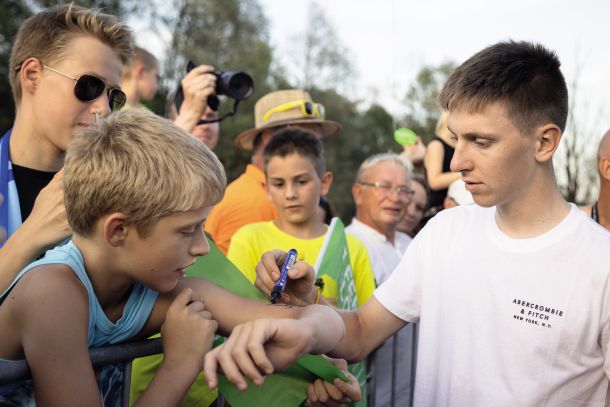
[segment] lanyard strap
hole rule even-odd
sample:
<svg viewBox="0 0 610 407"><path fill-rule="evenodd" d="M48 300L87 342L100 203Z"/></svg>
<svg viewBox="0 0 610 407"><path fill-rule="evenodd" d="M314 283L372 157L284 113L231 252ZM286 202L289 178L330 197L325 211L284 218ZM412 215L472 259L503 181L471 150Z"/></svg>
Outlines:
<svg viewBox="0 0 610 407"><path fill-rule="evenodd" d="M596 201L593 205L591 211L591 217L595 222L599 224L599 220L598 207L597 208L598 202Z"/></svg>
<svg viewBox="0 0 610 407"><path fill-rule="evenodd" d="M10 158L10 152L9 148L12 129L9 129L4 135L0 141L0 192L4 199L0 209L0 226L6 230L8 236L11 236L22 223L19 199ZM0 242L0 248L4 243Z"/></svg>
<svg viewBox="0 0 610 407"><path fill-rule="evenodd" d="M0 141L0 192L4 200L0 208L0 226L4 228L8 233L8 208L9 204L8 185L12 178L12 168L9 169L10 164L9 147L10 138L12 129L9 129L4 135Z"/></svg>

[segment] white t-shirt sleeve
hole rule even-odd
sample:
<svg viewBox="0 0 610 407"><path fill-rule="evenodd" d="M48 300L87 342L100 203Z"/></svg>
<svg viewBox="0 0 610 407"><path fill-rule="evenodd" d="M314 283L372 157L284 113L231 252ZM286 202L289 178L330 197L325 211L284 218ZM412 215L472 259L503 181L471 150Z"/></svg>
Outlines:
<svg viewBox="0 0 610 407"><path fill-rule="evenodd" d="M408 246L399 264L384 283L380 285L374 293L375 298L389 311L396 316L401 319L408 322L417 322L420 316L421 308L422 285L423 275L423 256L427 237L430 233L430 227L427 227L418 234Z"/></svg>

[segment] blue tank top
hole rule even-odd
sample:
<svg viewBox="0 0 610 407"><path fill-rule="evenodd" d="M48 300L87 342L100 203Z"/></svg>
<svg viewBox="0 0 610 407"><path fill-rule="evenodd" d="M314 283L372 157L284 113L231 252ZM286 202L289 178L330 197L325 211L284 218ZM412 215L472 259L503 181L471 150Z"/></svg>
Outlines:
<svg viewBox="0 0 610 407"><path fill-rule="evenodd" d="M89 308L88 339L89 349L122 342L133 337L142 329L152 310L159 293L140 284L134 284L124 309L122 317L115 323L111 322L103 312L84 267L84 261L81 253L73 242L69 241L65 245L57 247L47 252L44 258L32 263L21 271L8 288L0 297L0 305L12 289L23 275L35 267L47 264L66 264L72 269L87 291ZM120 405L123 376L123 366L108 366L97 372L101 395L105 406ZM0 405L15 403L15 405L33 405L34 400L31 380L0 387Z"/></svg>

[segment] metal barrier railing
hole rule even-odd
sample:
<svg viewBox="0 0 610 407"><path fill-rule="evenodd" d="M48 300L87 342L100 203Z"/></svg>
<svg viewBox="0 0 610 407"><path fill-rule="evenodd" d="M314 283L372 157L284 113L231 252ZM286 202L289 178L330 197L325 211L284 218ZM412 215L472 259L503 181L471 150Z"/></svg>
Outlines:
<svg viewBox="0 0 610 407"><path fill-rule="evenodd" d="M125 363L125 368L123 382L122 407L129 407L131 372L131 363L134 359L162 353L162 342L161 338L155 338L142 341L107 346L90 350L90 357L94 370L110 364L114 364ZM31 378L31 372L25 360L11 361L0 364L0 385L3 385L29 379ZM223 407L225 403L222 396L219 391L216 407Z"/></svg>
<svg viewBox="0 0 610 407"><path fill-rule="evenodd" d="M123 387L123 406L127 407L129 404L129 397L131 370L131 361L137 358L162 353L162 344L160 338L141 341L107 346L90 350L90 357L94 370L106 365L124 363L126 364ZM31 372L25 360L7 362L0 364L0 385L7 384L29 379L31 378Z"/></svg>
<svg viewBox="0 0 610 407"><path fill-rule="evenodd" d="M412 326L412 332L410 348L407 352L410 352L410 362L409 366L399 366L399 352L404 350L399 350L399 334L397 333L391 337L392 341L391 354L391 366L382 366L379 360L379 350L375 351L371 356L369 374L370 379L367 390L369 407L377 407L377 405L386 405L383 403L377 403L377 385L378 387L377 378L380 372L386 369L390 368L390 392L389 405L392 407L400 406L405 407L404 400L397 400L397 389L399 385L399 370L407 368L409 372L408 378L409 382L409 402L408 406L413 406L414 397L418 337L418 324L408 324Z"/></svg>
<svg viewBox="0 0 610 407"><path fill-rule="evenodd" d="M160 338L141 341L107 346L90 350L90 357L94 370L106 365L122 363L126 364L124 377L123 392L123 406L128 407L131 375L131 363L134 359L162 353L162 343ZM31 378L30 370L25 360L7 362L0 364L0 385L12 383ZM410 370L410 406L414 405L413 400L416 366L417 343L418 333L418 324L413 324L413 337L411 349L412 356ZM397 369L398 346L397 335L395 333L392 351L391 400L389 404L393 407L396 405ZM369 383L369 406L374 407L375 393L375 373L380 367L376 366L374 353L371 368L372 379ZM216 407L224 407L224 401L219 391Z"/></svg>

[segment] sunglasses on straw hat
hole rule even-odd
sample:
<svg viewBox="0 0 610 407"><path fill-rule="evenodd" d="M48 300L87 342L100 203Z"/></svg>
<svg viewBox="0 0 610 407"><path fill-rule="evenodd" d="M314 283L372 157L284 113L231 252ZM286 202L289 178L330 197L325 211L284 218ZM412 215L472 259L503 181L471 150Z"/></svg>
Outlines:
<svg viewBox="0 0 610 407"><path fill-rule="evenodd" d="M299 108L304 117L317 117L324 120L324 115L325 113L323 104L302 100L298 100L300 101L295 101L286 103L276 106L265 113L262 118L263 122L265 122L269 120L273 114L287 111Z"/></svg>

